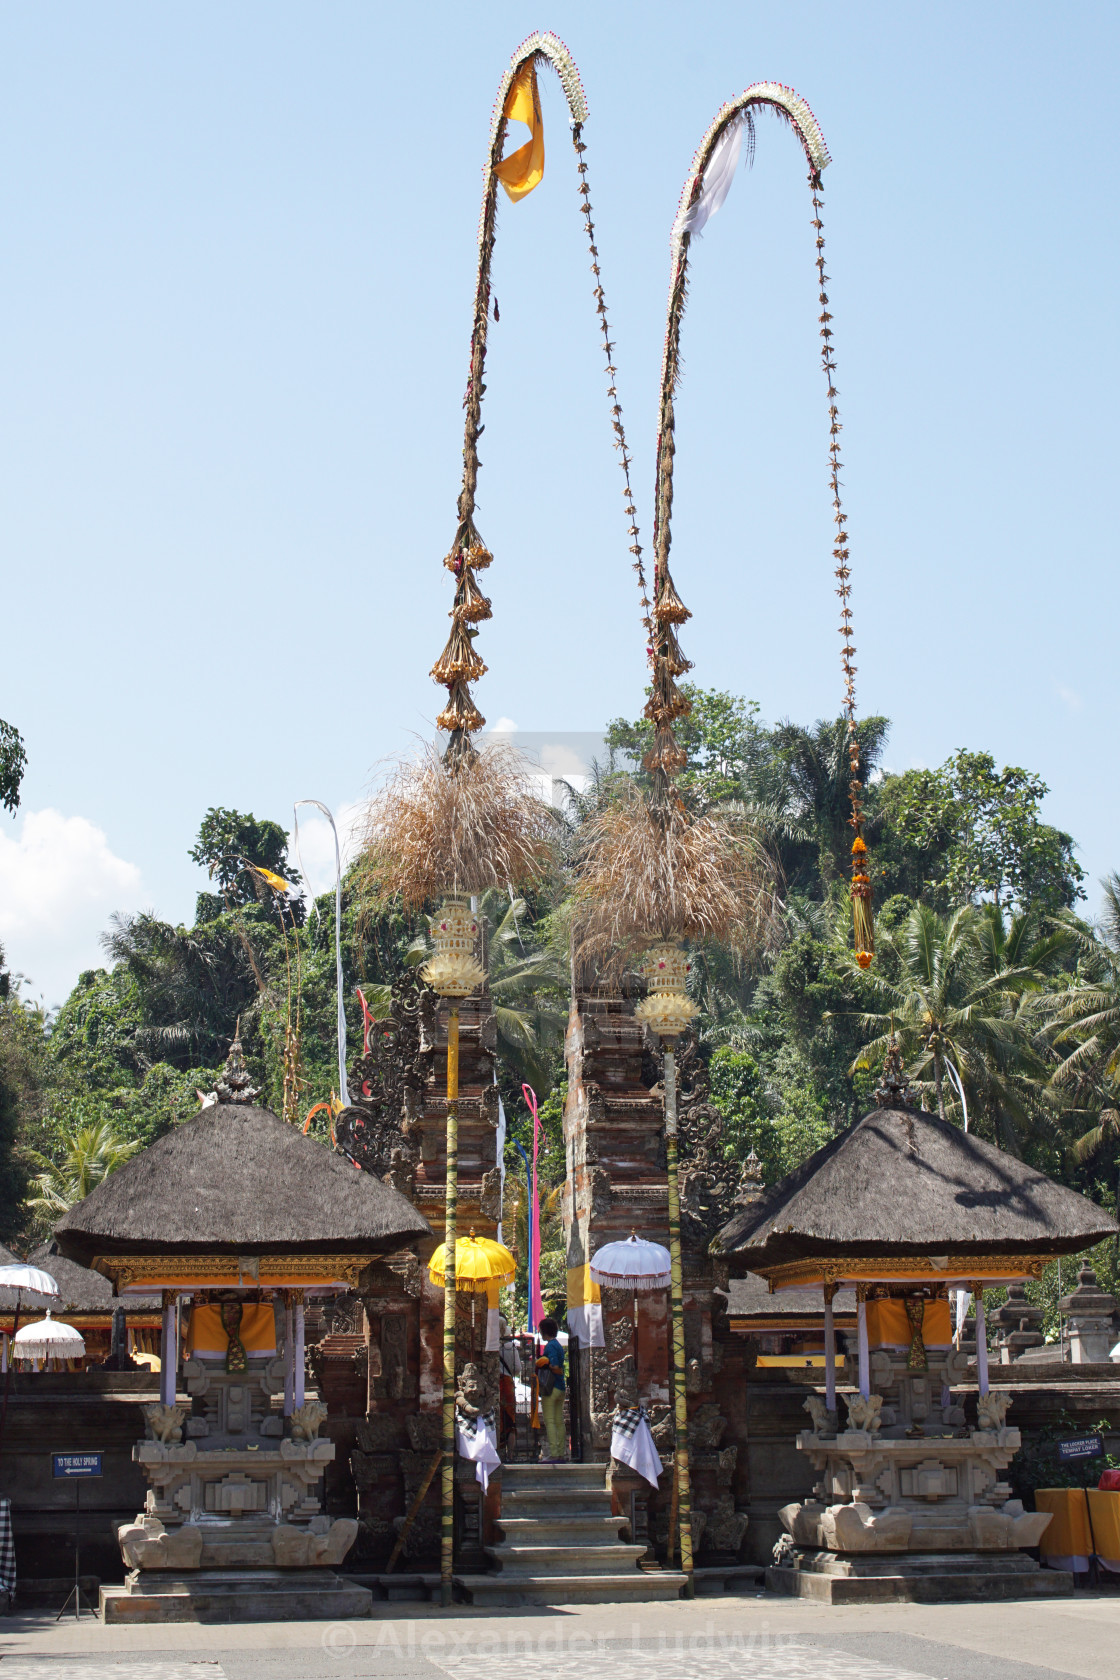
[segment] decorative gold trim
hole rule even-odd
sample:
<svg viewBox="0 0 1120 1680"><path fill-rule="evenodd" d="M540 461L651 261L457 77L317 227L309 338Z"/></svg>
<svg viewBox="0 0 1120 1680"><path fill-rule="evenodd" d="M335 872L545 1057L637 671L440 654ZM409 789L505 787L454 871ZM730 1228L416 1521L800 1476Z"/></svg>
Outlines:
<svg viewBox="0 0 1120 1680"><path fill-rule="evenodd" d="M226 1255L194 1255L160 1254L121 1256L95 1256L91 1268L110 1278L118 1291L136 1287L171 1289L214 1287L301 1287L339 1283L355 1288L362 1273L378 1255L349 1253L330 1255L263 1254L251 1257L254 1263L250 1276L242 1260Z"/></svg>
<svg viewBox="0 0 1120 1680"><path fill-rule="evenodd" d="M936 1265L926 1256L892 1258L856 1256L840 1260L809 1259L787 1262L761 1270L756 1267L750 1268L767 1279L771 1293L797 1286L851 1282L900 1282L918 1279L943 1282L949 1279L963 1283L965 1279L1039 1279L1045 1265L1058 1258L1058 1254L1018 1255L997 1254L983 1256L971 1255L951 1256L946 1264Z"/></svg>

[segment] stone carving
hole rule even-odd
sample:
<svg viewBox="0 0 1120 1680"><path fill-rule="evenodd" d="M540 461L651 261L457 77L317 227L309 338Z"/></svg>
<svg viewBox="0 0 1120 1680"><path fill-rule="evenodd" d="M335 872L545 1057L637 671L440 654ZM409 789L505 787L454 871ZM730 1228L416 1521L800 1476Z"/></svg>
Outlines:
<svg viewBox="0 0 1120 1680"><path fill-rule="evenodd" d="M989 1315L989 1324L999 1332L997 1344L1004 1362L1012 1362L1030 1350L1044 1346L1045 1338L1039 1327L1044 1317L1043 1309L1027 1301L1024 1280L1016 1280L1009 1283L1006 1301Z"/></svg>
<svg viewBox="0 0 1120 1680"><path fill-rule="evenodd" d="M117 1532L123 1559L131 1568L148 1569L198 1569L203 1545L203 1533L196 1525L185 1524L169 1532L157 1518L143 1515L135 1524L122 1525Z"/></svg>
<svg viewBox="0 0 1120 1680"><path fill-rule="evenodd" d="M283 1568L308 1568L340 1565L353 1545L358 1533L358 1521L350 1518L338 1519L326 1526L330 1519L314 1519L306 1530L282 1523L272 1531L272 1548L276 1565Z"/></svg>
<svg viewBox="0 0 1120 1680"><path fill-rule="evenodd" d="M481 1183L479 1210L482 1217L498 1222L502 1216L502 1170L500 1166L496 1166L484 1173Z"/></svg>
<svg viewBox="0 0 1120 1680"><path fill-rule="evenodd" d="M372 1413L355 1424L355 1437L357 1446L361 1452L368 1454L390 1452L403 1445L404 1424L394 1416L383 1413Z"/></svg>
<svg viewBox="0 0 1120 1680"><path fill-rule="evenodd" d="M608 1354L616 1355L630 1348L633 1340L633 1322L625 1316L614 1320L606 1326L605 1336Z"/></svg>
<svg viewBox="0 0 1120 1680"><path fill-rule="evenodd" d="M396 1145L390 1148L390 1166L383 1176L383 1181L407 1199L412 1200L414 1195L416 1174L415 1161L403 1147Z"/></svg>
<svg viewBox="0 0 1120 1680"><path fill-rule="evenodd" d="M1115 1297L1100 1288L1095 1271L1086 1263L1079 1271L1077 1289L1059 1301L1059 1309L1068 1318L1070 1359L1073 1364L1108 1363L1114 1336L1112 1320L1116 1307Z"/></svg>
<svg viewBox="0 0 1120 1680"><path fill-rule="evenodd" d="M422 1093L429 1074L436 1040L438 1001L432 991L421 983L417 970L409 970L394 986L388 1017L368 1022L363 1055L352 1062L348 1075L350 1105L336 1117L335 1132L339 1147L364 1169L385 1180L391 1172L403 1178L419 1156L408 1135L420 1111Z"/></svg>
<svg viewBox="0 0 1120 1680"><path fill-rule="evenodd" d="M736 1210L739 1185L734 1163L721 1160L718 1151L724 1128L722 1117L710 1102L706 1068L700 1053L695 1027L681 1041L677 1057L678 1108L678 1146L681 1163L679 1182L682 1238L686 1246L705 1248Z"/></svg>
<svg viewBox="0 0 1120 1680"><path fill-rule="evenodd" d="M455 1407L469 1417L490 1416L496 1411L499 1395L499 1376L497 1355L482 1355L481 1360L467 1363L459 1373Z"/></svg>
<svg viewBox="0 0 1120 1680"><path fill-rule="evenodd" d="M602 1217L610 1213L613 1205L613 1193L609 1171L601 1166L591 1166L588 1171L587 1177L590 1202L590 1211L593 1217Z"/></svg>
<svg viewBox="0 0 1120 1680"><path fill-rule="evenodd" d="M749 1524L749 1515L744 1511L737 1510L731 1493L722 1493L706 1509L707 1520L704 1531L705 1548L709 1551L731 1553L737 1556Z"/></svg>
<svg viewBox="0 0 1120 1680"><path fill-rule="evenodd" d="M827 1408L825 1402L820 1396L810 1395L803 1401L804 1409L810 1413L814 1432L821 1435L835 1434L837 1429L837 1410Z"/></svg>
<svg viewBox="0 0 1120 1680"><path fill-rule="evenodd" d="M688 1431L690 1452L713 1452L718 1450L728 1423L716 1403L708 1401L697 1408L689 1421Z"/></svg>
<svg viewBox="0 0 1120 1680"><path fill-rule="evenodd" d="M308 1442L317 1439L319 1430L327 1415L327 1408L320 1399L312 1398L291 1413L291 1440Z"/></svg>
<svg viewBox="0 0 1120 1680"><path fill-rule="evenodd" d="M899 1508L875 1511L869 1505L858 1501L826 1508L814 1501L783 1507L777 1514L796 1544L835 1551L860 1553L904 1551L908 1548L913 1524L911 1511Z"/></svg>
<svg viewBox="0 0 1120 1680"><path fill-rule="evenodd" d="M181 1439L183 1426L189 1412L189 1407L181 1404L150 1403L143 1406L143 1412L148 1428L150 1439L166 1444L178 1443Z"/></svg>
<svg viewBox="0 0 1120 1680"><path fill-rule="evenodd" d="M847 1406L848 1413L847 1427L852 1430L861 1430L874 1433L880 1429L883 1420L881 1416L882 1396L874 1393L866 1399L857 1393L848 1397Z"/></svg>
<svg viewBox="0 0 1120 1680"><path fill-rule="evenodd" d="M230 1046L223 1074L216 1087L215 1097L223 1103L238 1104L251 1104L259 1094L259 1089L252 1086L250 1077L245 1061L239 1035L240 1021L238 1016L233 1041Z"/></svg>
<svg viewBox="0 0 1120 1680"><path fill-rule="evenodd" d="M440 1413L421 1413L409 1417L404 1421L412 1449L418 1453L425 1453L430 1457L441 1444L442 1422Z"/></svg>
<svg viewBox="0 0 1120 1680"><path fill-rule="evenodd" d="M991 1391L986 1395L978 1396L977 1405L978 1429L985 1431L999 1431L1005 1427L1006 1415L1012 1400L1011 1394L1005 1391Z"/></svg>
<svg viewBox="0 0 1120 1680"><path fill-rule="evenodd" d="M664 1405L652 1406L647 1409L651 1432L656 1447L661 1454L673 1452L675 1444L675 1426L671 1406Z"/></svg>

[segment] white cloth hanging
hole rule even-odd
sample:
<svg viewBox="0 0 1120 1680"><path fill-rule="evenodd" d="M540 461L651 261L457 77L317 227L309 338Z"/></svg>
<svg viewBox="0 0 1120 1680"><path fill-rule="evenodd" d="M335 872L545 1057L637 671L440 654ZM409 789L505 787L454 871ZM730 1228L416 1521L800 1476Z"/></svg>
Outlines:
<svg viewBox="0 0 1120 1680"><path fill-rule="evenodd" d="M659 1486L659 1481L663 1468L644 1409L635 1407L616 1414L612 1431L611 1454L613 1458L629 1466L655 1487Z"/></svg>
<svg viewBox="0 0 1120 1680"><path fill-rule="evenodd" d="M698 235L709 220L721 207L727 196L740 160L744 117L741 113L728 124L716 145L704 171L700 194L684 213L679 224L679 231Z"/></svg>
<svg viewBox="0 0 1120 1680"><path fill-rule="evenodd" d="M460 1456L474 1462L476 1478L485 1494L487 1490L490 1473L501 1465L493 1422L486 1418L469 1419L457 1411L458 1439L458 1449Z"/></svg>

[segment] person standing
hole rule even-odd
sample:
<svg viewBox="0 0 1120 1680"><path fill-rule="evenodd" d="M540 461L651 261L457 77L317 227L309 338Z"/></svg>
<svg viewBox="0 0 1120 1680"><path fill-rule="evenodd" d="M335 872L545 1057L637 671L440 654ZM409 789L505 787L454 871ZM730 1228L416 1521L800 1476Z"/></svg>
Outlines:
<svg viewBox="0 0 1120 1680"><path fill-rule="evenodd" d="M564 1423L565 1365L564 1349L558 1339L558 1326L556 1320L546 1317L539 1322L538 1331L544 1344L542 1351L536 1360L540 1408L546 1430L548 1450L542 1457L544 1462L563 1462L567 1456L567 1443Z"/></svg>

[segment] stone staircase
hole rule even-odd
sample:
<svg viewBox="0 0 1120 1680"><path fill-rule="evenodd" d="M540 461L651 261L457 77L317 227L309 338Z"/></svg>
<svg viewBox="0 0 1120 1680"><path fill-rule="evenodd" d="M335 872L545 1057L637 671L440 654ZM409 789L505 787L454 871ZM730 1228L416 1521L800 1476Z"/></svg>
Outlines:
<svg viewBox="0 0 1120 1680"><path fill-rule="evenodd" d="M492 1573L457 1577L475 1604L496 1606L604 1602L650 1602L677 1599L686 1580L682 1572L637 1567L646 1548L621 1541L619 1534L627 1519L611 1514L611 1497L605 1485L604 1464L506 1465L502 1471L501 1542L488 1550L495 1567Z"/></svg>

